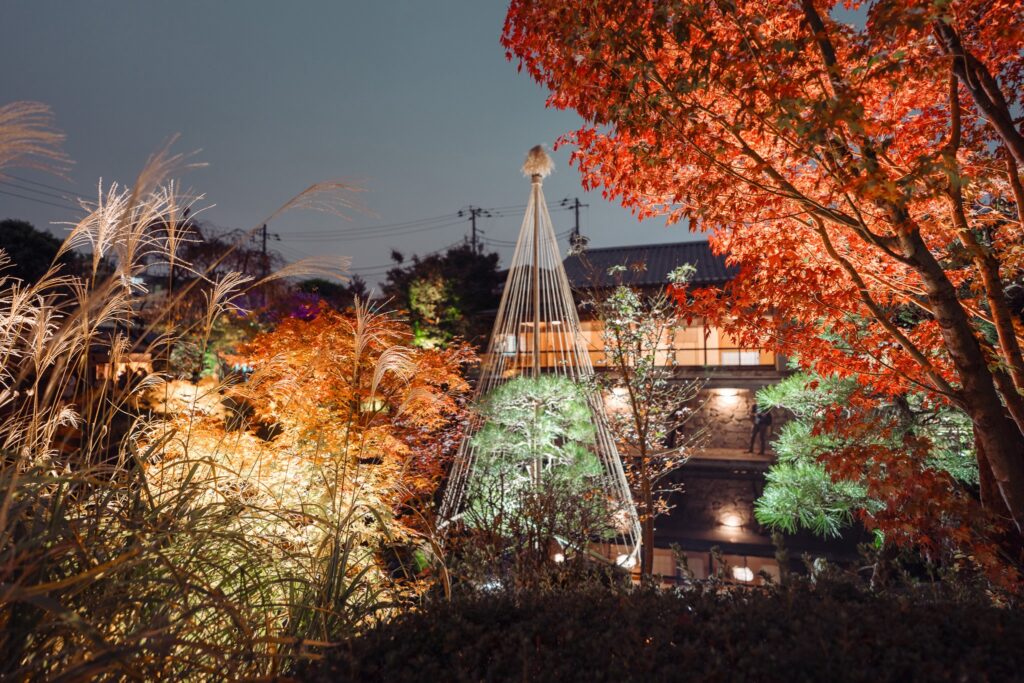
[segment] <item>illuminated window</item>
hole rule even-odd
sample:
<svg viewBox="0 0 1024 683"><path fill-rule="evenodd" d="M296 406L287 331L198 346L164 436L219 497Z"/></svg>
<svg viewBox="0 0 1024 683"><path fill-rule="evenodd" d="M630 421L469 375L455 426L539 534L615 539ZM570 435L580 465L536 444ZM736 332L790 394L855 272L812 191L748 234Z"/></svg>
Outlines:
<svg viewBox="0 0 1024 683"><path fill-rule="evenodd" d="M751 582L754 578L754 571L749 567L745 566L741 567L737 566L732 568L732 575L734 579L744 582Z"/></svg>
<svg viewBox="0 0 1024 683"><path fill-rule="evenodd" d="M760 352L757 350L721 350L721 365L756 365L760 364Z"/></svg>

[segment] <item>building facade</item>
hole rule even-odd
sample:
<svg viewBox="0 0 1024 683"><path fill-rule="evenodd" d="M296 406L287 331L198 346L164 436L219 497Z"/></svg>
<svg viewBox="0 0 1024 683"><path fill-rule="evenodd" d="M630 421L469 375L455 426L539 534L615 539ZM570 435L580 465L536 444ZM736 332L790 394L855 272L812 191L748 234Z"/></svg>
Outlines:
<svg viewBox="0 0 1024 683"><path fill-rule="evenodd" d="M754 408L756 391L783 378L788 373L786 359L767 349L743 348L721 330L698 319L663 341L662 362L679 382L699 377L705 384L696 400L691 428L705 430L705 442L674 475L682 491L672 496L670 513L656 520L654 572L670 583L689 575L700 579L717 572L739 583L756 583L780 576L779 550L769 530L758 525L753 508L763 489L766 471L775 458L770 446L775 433L788 417L781 411L773 411L766 435L767 448L760 454L760 433L754 442ZM695 287L720 287L736 274L721 256L714 255L706 241L591 249L564 259L565 270L580 304L599 290L608 290L621 282L642 291L662 289L669 284L668 274L686 263L695 268L690 284ZM854 532L841 540L826 542L805 533L775 537L789 554L791 569L799 570L805 553L838 561L854 560L859 533ZM578 306L591 360L597 372L607 367L600 322L587 315L586 308ZM623 275L609 275L609 269L623 265ZM530 343L525 339L507 343ZM550 356L545 362L558 362Z"/></svg>

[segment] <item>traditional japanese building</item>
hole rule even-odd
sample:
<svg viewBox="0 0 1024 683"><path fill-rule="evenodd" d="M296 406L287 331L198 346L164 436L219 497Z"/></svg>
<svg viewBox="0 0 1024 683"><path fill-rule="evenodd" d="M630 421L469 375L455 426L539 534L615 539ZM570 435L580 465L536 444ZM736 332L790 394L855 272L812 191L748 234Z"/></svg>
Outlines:
<svg viewBox="0 0 1024 683"><path fill-rule="evenodd" d="M701 377L706 384L697 399L692 428L705 428L706 441L674 475L682 486L682 492L673 496L671 513L658 518L655 535L655 572L670 582L680 576L672 546L684 550L688 566L698 579L718 569L711 548L718 548L733 580L757 583L760 571L778 577L779 569L771 533L756 522L753 506L764 486L766 471L774 459L770 442L787 417L783 411L773 411L766 454L759 454L760 443L752 443L755 391L782 378L788 373L786 359L768 349L744 348L719 329L698 320L665 341L662 359L678 381ZM705 240L675 243L588 249L564 259L564 266L578 303L586 300L594 290L607 290L621 282L642 290L666 288L670 271L688 263L696 268L690 283L698 288L724 286L735 274L722 257L714 254ZM800 568L804 553L840 561L856 558L856 531L843 540L826 542L807 533L782 537L794 569ZM607 368L600 322L587 315L587 307L578 305L583 332L595 371ZM608 273L615 265L627 268L620 277Z"/></svg>

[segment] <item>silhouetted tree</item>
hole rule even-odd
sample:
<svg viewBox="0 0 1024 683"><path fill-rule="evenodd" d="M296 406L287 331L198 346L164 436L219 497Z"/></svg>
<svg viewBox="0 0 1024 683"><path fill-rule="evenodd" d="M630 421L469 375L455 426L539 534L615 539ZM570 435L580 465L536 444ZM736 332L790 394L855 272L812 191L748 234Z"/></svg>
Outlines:
<svg viewBox="0 0 1024 683"><path fill-rule="evenodd" d="M414 255L407 265L401 253L391 252L397 266L388 271L383 293L392 298L395 305L408 311L413 328L417 345L427 347L442 346L455 337L461 337L479 347L484 346L493 316L486 314L497 309L499 301L498 289L503 279L497 270L499 258L498 253L481 253L467 243L451 248L441 254L435 254L422 258Z"/></svg>
<svg viewBox="0 0 1024 683"><path fill-rule="evenodd" d="M44 231L39 230L27 221L15 219L0 220L0 247L12 261L5 269L5 274L30 283L38 281L47 271L56 257L62 243L60 239ZM78 257L72 253L66 253L61 259L67 266L74 267Z"/></svg>
<svg viewBox="0 0 1024 683"><path fill-rule="evenodd" d="M342 311L352 306L356 298L365 301L369 299L369 289L365 280L358 275L354 275L348 283L343 284L321 278L315 278L302 281L297 286L298 290L302 292L315 295L338 310Z"/></svg>

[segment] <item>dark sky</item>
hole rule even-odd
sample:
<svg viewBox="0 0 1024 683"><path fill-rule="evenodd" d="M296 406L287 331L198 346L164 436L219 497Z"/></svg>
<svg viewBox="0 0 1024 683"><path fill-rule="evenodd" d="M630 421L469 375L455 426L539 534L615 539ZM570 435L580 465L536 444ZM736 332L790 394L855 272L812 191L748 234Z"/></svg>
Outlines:
<svg viewBox="0 0 1024 683"><path fill-rule="evenodd" d="M50 104L67 139L66 150L75 162L67 180L16 169L17 176L87 195L95 193L97 180L129 182L150 154L172 134L181 133L178 151L200 150L197 159L209 165L184 174L183 183L206 195L206 220L226 228L250 228L297 192L318 180L347 179L367 188L359 197L374 215L351 214L351 221L317 213L288 214L269 227L283 239L274 245L289 259L329 253L353 256L353 268L376 282L394 246L408 255L440 249L463 238L469 226L462 218L441 219L467 206L502 207L525 204L530 184L518 172L525 152L537 142L550 143L579 124L577 115L544 108L546 92L506 60L499 39L506 6L497 0L318 2L224 1L3 0L0 29L0 101L35 100ZM581 214L583 231L595 246L676 241L691 238L683 227L666 228L660 220L638 223L626 210L582 189L565 147L554 154L557 170L544 184L549 205L576 195L591 206ZM0 217L26 218L40 227L75 216L69 211L0 193ZM521 219L514 210L479 223L489 239L514 241ZM351 239L346 230L438 217L436 221L409 226L408 232ZM61 204L62 200L23 189L51 190L7 177L0 190ZM571 211L552 212L557 231L572 227ZM507 260L512 250L503 245L497 249Z"/></svg>

